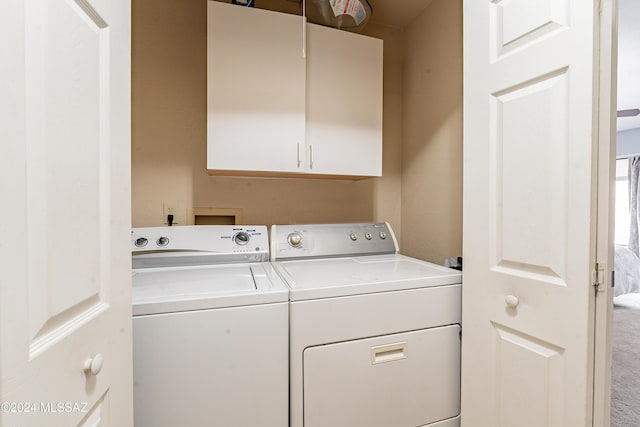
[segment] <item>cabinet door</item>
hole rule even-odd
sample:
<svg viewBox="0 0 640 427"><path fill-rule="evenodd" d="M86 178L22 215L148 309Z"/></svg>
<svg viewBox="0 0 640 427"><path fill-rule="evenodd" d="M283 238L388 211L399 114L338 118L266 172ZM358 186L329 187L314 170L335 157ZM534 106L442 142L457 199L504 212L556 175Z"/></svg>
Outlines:
<svg viewBox="0 0 640 427"><path fill-rule="evenodd" d="M207 87L208 137L207 166L209 170L233 170L279 172L303 172L305 117L305 61L303 57L303 17L217 2L208 1L208 58Z"/></svg>
<svg viewBox="0 0 640 427"><path fill-rule="evenodd" d="M307 153L305 165L307 173L368 176L380 176L382 171L382 153L383 49L382 40L311 24L307 26L307 79L306 128Z"/></svg>

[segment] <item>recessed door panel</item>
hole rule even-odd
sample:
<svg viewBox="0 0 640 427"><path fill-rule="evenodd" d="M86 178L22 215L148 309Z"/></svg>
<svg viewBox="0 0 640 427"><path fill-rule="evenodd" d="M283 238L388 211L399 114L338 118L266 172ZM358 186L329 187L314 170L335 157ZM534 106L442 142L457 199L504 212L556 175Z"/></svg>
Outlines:
<svg viewBox="0 0 640 427"><path fill-rule="evenodd" d="M515 419L520 419L517 425L557 427L564 427L564 385L563 378L565 374L564 360L564 349L512 330L501 325L494 324L495 331L492 346L495 357L492 372L494 384L494 396L493 409L494 425L507 426L513 424ZM523 386L530 393L521 393Z"/></svg>
<svg viewBox="0 0 640 427"><path fill-rule="evenodd" d="M34 19L27 28L29 53L27 57L27 152L32 154L27 170L27 186L29 229L29 290L34 297L30 300L30 331L32 339L32 357L38 355L44 347L53 344L50 334L56 330L57 339L70 333L107 307L100 292L108 281L108 269L102 267L109 252L109 213L108 196L110 172L102 163L104 155L109 152L109 37L106 23L95 9L86 2L55 0L47 3L47 7L32 10Z"/></svg>
<svg viewBox="0 0 640 427"><path fill-rule="evenodd" d="M495 0L491 8L491 17L495 24L492 29L492 37L495 51L494 56L501 56L544 37L549 34L564 28L569 24L569 2L565 0Z"/></svg>
<svg viewBox="0 0 640 427"><path fill-rule="evenodd" d="M567 241L567 179L568 123L566 119L567 109L568 81L567 70L563 69L493 94L491 106L491 171L494 188L491 201L495 222L492 232L493 253L495 266L513 270L517 274L526 272L551 276L552 280L562 283L566 271Z"/></svg>

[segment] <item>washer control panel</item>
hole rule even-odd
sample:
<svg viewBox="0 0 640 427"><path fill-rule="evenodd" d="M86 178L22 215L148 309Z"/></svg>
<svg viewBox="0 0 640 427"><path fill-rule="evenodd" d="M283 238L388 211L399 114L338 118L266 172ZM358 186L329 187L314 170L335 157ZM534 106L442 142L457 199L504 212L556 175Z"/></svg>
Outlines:
<svg viewBox="0 0 640 427"><path fill-rule="evenodd" d="M212 226L200 226L146 227L132 229L131 238L131 248L134 268L166 266L197 265L214 264L218 262L258 262L269 261L269 247L268 234L266 226Z"/></svg>
<svg viewBox="0 0 640 427"><path fill-rule="evenodd" d="M336 256L350 256L398 253L397 241L388 223L358 223L356 224L311 224L289 225L274 225L271 229L271 260Z"/></svg>

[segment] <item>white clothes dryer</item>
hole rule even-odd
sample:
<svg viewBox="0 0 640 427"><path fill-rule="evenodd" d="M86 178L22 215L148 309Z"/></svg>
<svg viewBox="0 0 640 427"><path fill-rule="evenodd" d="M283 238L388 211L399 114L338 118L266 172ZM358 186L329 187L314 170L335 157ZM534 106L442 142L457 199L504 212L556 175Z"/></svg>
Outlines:
<svg viewBox="0 0 640 427"><path fill-rule="evenodd" d="M242 427L254 425L278 427L288 426L288 290L268 261L268 234L265 226L186 226L172 227L134 228L132 233L133 283L133 341L134 413L135 427L217 426Z"/></svg>
<svg viewBox="0 0 640 427"><path fill-rule="evenodd" d="M459 427L460 404L461 272L400 255L394 234L387 222L374 224L276 225L271 228L271 261L290 289L290 427L417 427Z"/></svg>

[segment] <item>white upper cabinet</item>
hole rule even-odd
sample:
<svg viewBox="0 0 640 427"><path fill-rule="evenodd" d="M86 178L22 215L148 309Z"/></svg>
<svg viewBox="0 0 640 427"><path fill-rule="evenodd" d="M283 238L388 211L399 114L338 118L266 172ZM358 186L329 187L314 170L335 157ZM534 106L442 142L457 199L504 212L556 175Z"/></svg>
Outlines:
<svg viewBox="0 0 640 427"><path fill-rule="evenodd" d="M306 168L307 173L340 175L381 176L382 171L383 51L383 40L312 24L307 24L306 145L307 149Z"/></svg>
<svg viewBox="0 0 640 427"><path fill-rule="evenodd" d="M303 56L303 17L217 2L208 1L208 52L207 95L208 135L207 167L211 170L279 172L304 172L305 108L305 60Z"/></svg>
<svg viewBox="0 0 640 427"><path fill-rule="evenodd" d="M207 167L212 174L256 175L263 174L284 176L303 173L316 176L359 177L380 176L382 167L382 40L306 23L306 38L303 34L304 17L208 1L208 144Z"/></svg>

